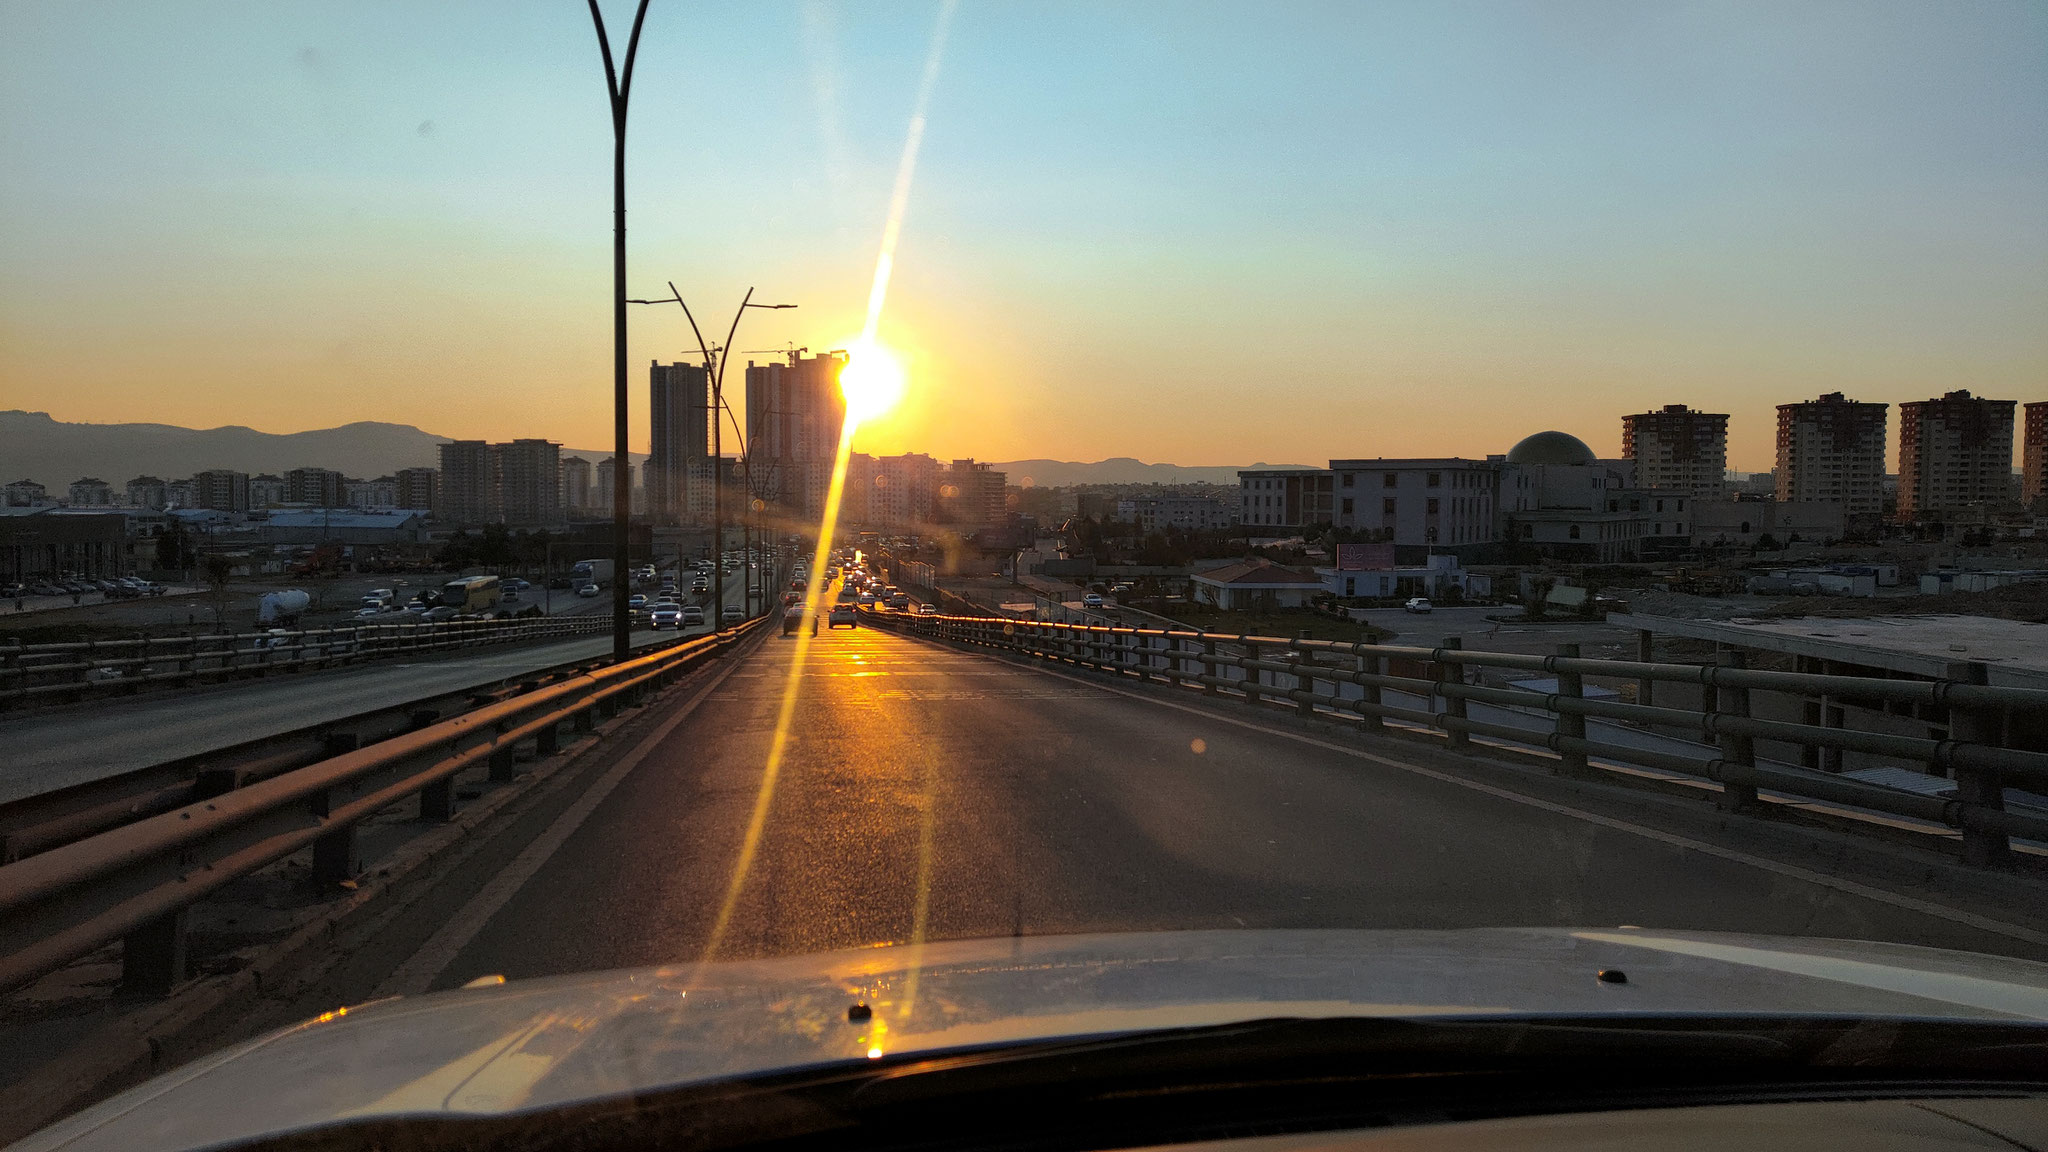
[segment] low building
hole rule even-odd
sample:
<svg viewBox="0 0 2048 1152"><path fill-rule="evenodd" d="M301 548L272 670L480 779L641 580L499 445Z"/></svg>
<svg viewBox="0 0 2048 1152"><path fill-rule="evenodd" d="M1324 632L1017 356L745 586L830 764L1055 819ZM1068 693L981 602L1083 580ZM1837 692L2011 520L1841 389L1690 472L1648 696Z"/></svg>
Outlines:
<svg viewBox="0 0 2048 1152"><path fill-rule="evenodd" d="M1741 500L1697 502L1693 516L1693 542L1705 546L1755 546L1765 535L1780 543L1804 542L1827 543L1842 539L1850 522L1844 504L1830 502Z"/></svg>
<svg viewBox="0 0 2048 1152"><path fill-rule="evenodd" d="M95 579L123 576L128 530L126 517L116 513L59 515L54 511L0 517L0 581L23 582L69 574Z"/></svg>
<svg viewBox="0 0 2048 1152"><path fill-rule="evenodd" d="M1335 480L1333 525L1367 533L1374 539L1394 543L1401 558L1415 564L1431 553L1454 550L1468 556L1499 541L1498 488L1503 461L1453 458L1379 459L1340 459L1329 461Z"/></svg>
<svg viewBox="0 0 2048 1152"><path fill-rule="evenodd" d="M1342 598L1405 599L1417 596L1435 598L1444 595L1446 589L1455 587L1462 596L1491 596L1492 581L1490 576L1471 572L1463 568L1455 555L1439 554L1428 558L1425 564L1374 569L1316 568L1325 592Z"/></svg>
<svg viewBox="0 0 2048 1152"><path fill-rule="evenodd" d="M1692 500L1689 493L1669 491L1654 494L1631 486L1632 469L1627 462L1601 461L1581 440L1562 432L1545 430L1519 441L1506 455L1499 500L1509 539L1521 550L1556 559L1610 563L1637 560L1651 519L1642 508L1644 499Z"/></svg>
<svg viewBox="0 0 2048 1152"><path fill-rule="evenodd" d="M339 544L347 546L383 546L424 543L427 537L426 516L416 510L363 511L340 509L274 511L260 530L261 538L268 543L282 545L306 545Z"/></svg>
<svg viewBox="0 0 2048 1152"><path fill-rule="evenodd" d="M1195 601L1230 611L1303 607L1324 590L1322 579L1316 575L1261 560L1240 562L1196 574L1190 578Z"/></svg>

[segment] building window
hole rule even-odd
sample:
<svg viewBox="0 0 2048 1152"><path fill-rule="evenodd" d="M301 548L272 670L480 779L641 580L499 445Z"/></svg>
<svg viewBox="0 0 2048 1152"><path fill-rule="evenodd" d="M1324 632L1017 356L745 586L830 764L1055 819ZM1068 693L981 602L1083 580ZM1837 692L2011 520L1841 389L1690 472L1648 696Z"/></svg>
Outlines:
<svg viewBox="0 0 2048 1152"><path fill-rule="evenodd" d="M1663 526L1661 522L1653 524L1653 535L1663 535Z"/></svg>
<svg viewBox="0 0 2048 1152"><path fill-rule="evenodd" d="M1351 473L1345 473L1342 477L1342 486L1346 488L1350 488L1354 486L1355 475Z"/></svg>
<svg viewBox="0 0 2048 1152"><path fill-rule="evenodd" d="M1569 526L1568 531L1569 538L1575 540L1580 539L1581 535L1580 525L1574 524Z"/></svg>
<svg viewBox="0 0 2048 1152"><path fill-rule="evenodd" d="M1354 511L1354 503L1353 499L1349 497L1344 497L1341 502L1341 512L1345 515L1351 515Z"/></svg>
<svg viewBox="0 0 2048 1152"><path fill-rule="evenodd" d="M1440 500L1437 498L1429 498L1426 502L1426 513L1430 515L1435 515L1439 513L1440 509Z"/></svg>
<svg viewBox="0 0 2048 1152"><path fill-rule="evenodd" d="M1383 474L1383 487L1388 488L1396 488L1398 485L1398 479L1397 474L1391 472Z"/></svg>
<svg viewBox="0 0 2048 1152"><path fill-rule="evenodd" d="M1441 487L1441 474L1437 472L1430 472L1426 474L1426 486L1432 488Z"/></svg>
<svg viewBox="0 0 2048 1152"><path fill-rule="evenodd" d="M1395 514L1396 510L1396 498L1385 498L1383 501L1383 513L1390 516Z"/></svg>

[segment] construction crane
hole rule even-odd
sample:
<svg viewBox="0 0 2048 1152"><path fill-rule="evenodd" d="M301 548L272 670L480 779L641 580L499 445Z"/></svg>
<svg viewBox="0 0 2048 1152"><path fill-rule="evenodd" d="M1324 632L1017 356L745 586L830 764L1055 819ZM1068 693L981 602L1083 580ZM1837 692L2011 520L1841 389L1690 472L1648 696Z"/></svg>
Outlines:
<svg viewBox="0 0 2048 1152"><path fill-rule="evenodd" d="M772 349L742 350L738 354L747 355L785 354L793 357L810 352L808 347L799 347L791 344L784 348Z"/></svg>

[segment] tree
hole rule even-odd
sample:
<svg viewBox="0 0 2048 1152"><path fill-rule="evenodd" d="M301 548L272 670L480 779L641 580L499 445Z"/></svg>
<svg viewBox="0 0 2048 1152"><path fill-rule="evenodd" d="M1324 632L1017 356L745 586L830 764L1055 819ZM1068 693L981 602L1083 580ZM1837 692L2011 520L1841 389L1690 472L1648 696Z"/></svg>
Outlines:
<svg viewBox="0 0 2048 1152"><path fill-rule="evenodd" d="M1766 551L1780 551L1783 547L1772 534L1767 532L1760 535L1754 549L1759 552Z"/></svg>
<svg viewBox="0 0 2048 1152"><path fill-rule="evenodd" d="M168 527L157 535L155 547L156 567L161 570L173 570L182 571L191 565L191 545L189 537L182 522L173 518Z"/></svg>
<svg viewBox="0 0 2048 1152"><path fill-rule="evenodd" d="M203 558L202 569L211 590L211 598L218 630L226 632L225 620L228 602L228 583L233 567L232 562L225 556L211 552Z"/></svg>
<svg viewBox="0 0 2048 1152"><path fill-rule="evenodd" d="M1540 620L1544 618L1548 609L1548 595L1555 586L1555 578L1541 577L1529 580L1527 593L1523 597L1526 618L1530 620Z"/></svg>

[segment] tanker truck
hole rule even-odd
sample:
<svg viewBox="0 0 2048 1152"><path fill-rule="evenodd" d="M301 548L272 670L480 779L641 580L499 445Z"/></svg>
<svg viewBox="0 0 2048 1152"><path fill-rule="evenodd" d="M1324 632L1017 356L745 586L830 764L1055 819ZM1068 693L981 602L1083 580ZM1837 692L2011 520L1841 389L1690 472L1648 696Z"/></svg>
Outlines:
<svg viewBox="0 0 2048 1152"><path fill-rule="evenodd" d="M310 599L306 592L295 588L263 594L259 602L258 622L269 625L293 625L309 605Z"/></svg>

